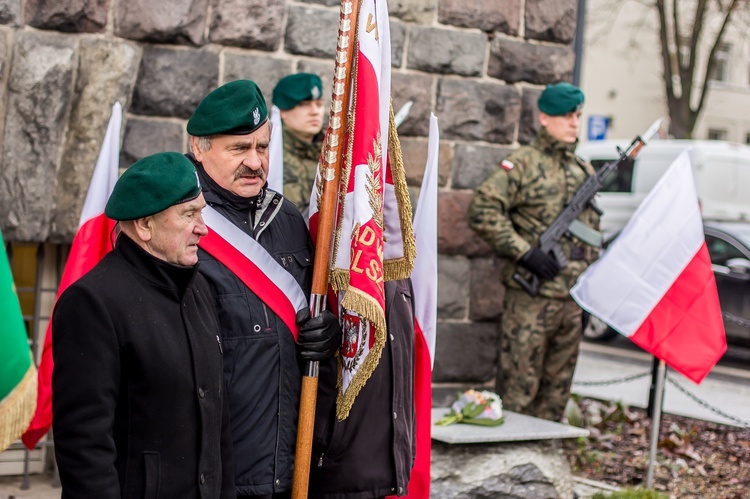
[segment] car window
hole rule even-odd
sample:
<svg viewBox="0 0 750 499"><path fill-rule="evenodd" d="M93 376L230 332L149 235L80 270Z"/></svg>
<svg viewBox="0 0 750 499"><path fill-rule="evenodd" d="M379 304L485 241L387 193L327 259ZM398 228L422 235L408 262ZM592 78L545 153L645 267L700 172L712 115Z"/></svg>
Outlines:
<svg viewBox="0 0 750 499"><path fill-rule="evenodd" d="M617 169L611 172L604 180L601 192L622 192L627 193L631 192L634 161L630 158L621 162ZM599 160L595 159L590 162L597 172L603 166L610 162L610 160Z"/></svg>
<svg viewBox="0 0 750 499"><path fill-rule="evenodd" d="M711 235L706 235L706 243L712 264L726 266L727 261L733 258L744 258L743 253L736 247L728 241L719 237Z"/></svg>

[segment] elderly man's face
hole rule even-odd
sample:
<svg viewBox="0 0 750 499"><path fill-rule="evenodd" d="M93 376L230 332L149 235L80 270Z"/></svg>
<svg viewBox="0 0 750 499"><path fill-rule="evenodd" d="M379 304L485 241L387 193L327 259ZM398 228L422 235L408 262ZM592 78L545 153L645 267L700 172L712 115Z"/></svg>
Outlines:
<svg viewBox="0 0 750 499"><path fill-rule="evenodd" d="M562 142L570 143L574 143L577 139L580 126L581 111L575 111L559 116L551 116L544 113L540 113L539 118L540 124L545 127L550 135L554 138Z"/></svg>
<svg viewBox="0 0 750 499"><path fill-rule="evenodd" d="M291 109L280 111L280 116L283 121L285 127L292 133L301 139L308 142L312 142L313 137L321 131L323 122L324 106L322 99L314 99L301 102Z"/></svg>
<svg viewBox="0 0 750 499"><path fill-rule="evenodd" d="M195 265L198 261L197 251L200 238L208 234L208 230L203 220L201 213L206 204L202 193L197 198L187 202L172 206L165 210L151 217L150 232L151 238L146 243L147 250L156 257L173 264L188 266Z"/></svg>
<svg viewBox="0 0 750 499"><path fill-rule="evenodd" d="M207 174L221 187L238 196L249 198L259 194L266 182L268 174L270 134L270 127L268 122L250 134L242 135L218 135L211 138L209 150L201 150L198 146L198 139L194 137L190 139L193 145L192 149L197 160L201 162Z"/></svg>

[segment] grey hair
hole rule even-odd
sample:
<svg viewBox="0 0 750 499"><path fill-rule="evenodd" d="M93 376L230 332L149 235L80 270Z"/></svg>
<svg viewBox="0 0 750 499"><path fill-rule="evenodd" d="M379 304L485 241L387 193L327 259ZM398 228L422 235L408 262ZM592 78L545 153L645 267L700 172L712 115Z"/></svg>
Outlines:
<svg viewBox="0 0 750 499"><path fill-rule="evenodd" d="M213 136L190 136L196 139L198 149L202 151L206 151L210 150L211 146L211 140ZM191 140L191 149L193 143Z"/></svg>

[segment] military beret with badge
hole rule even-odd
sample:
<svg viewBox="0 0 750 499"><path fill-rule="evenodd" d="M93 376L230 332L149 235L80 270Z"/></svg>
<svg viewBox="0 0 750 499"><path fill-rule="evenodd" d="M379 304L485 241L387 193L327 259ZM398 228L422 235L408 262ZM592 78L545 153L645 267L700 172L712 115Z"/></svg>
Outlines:
<svg viewBox="0 0 750 499"><path fill-rule="evenodd" d="M538 107L541 112L551 116L559 116L578 111L582 108L585 99L582 91L577 87L568 83L563 82L555 84L548 85L541 94L538 100Z"/></svg>
<svg viewBox="0 0 750 499"><path fill-rule="evenodd" d="M201 187L195 167L187 157L178 152L163 152L144 157L129 167L117 181L105 208L106 216L116 221L133 220L156 214L172 206L193 200L201 193Z"/></svg>
<svg viewBox="0 0 750 499"><path fill-rule="evenodd" d="M187 131L191 136L201 137L224 134L231 135L245 135L255 131L266 122L268 115L265 98L255 82L248 80L236 80L227 83L210 92L199 104L190 118L187 125Z"/></svg>
<svg viewBox="0 0 750 499"><path fill-rule="evenodd" d="M318 75L310 73L296 73L282 78L273 89L272 102L281 110L287 110L293 108L303 101L320 99L322 95L322 81Z"/></svg>

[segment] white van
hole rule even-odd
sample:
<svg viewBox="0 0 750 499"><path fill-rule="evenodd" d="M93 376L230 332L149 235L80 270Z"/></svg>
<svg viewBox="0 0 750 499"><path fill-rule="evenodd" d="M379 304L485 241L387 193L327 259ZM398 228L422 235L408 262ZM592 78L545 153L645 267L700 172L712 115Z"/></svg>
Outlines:
<svg viewBox="0 0 750 499"><path fill-rule="evenodd" d="M697 192L702 205L703 218L709 220L750 220L750 147L741 144L719 141L697 140L663 140L655 139L645 146L634 161L625 162L605 180L605 187L597 197L597 204L604 212L601 222L602 231L608 233L614 232L622 228L645 196L680 153L689 147ZM618 141L593 141L579 144L576 153L591 162L596 169L618 158L616 147L627 148L630 142Z"/></svg>

